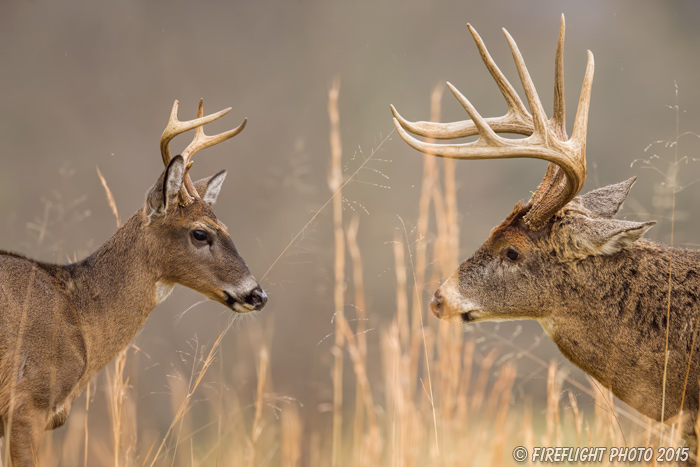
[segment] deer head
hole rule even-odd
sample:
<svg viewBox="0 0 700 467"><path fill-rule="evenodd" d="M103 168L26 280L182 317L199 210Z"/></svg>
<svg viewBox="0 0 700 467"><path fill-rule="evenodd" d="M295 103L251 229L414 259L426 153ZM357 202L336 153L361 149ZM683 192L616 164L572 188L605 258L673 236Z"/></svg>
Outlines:
<svg viewBox="0 0 700 467"><path fill-rule="evenodd" d="M168 124L162 135L160 144L162 158L166 168L156 183L147 193L144 214L147 220L145 229L154 247L161 250L158 255L162 272L158 301L165 297L175 282L193 289L239 313L245 313L263 308L267 300L267 296L252 275L233 243L226 226L216 218L213 209L227 172L222 171L208 178L193 183L189 175L193 155L198 151L229 139L241 132L246 125L246 121L233 130L213 136L204 135L204 125L221 117L229 112L231 108L203 117L203 101L199 103L198 118L188 121L179 121L177 115L179 103L175 101ZM175 136L195 128L194 139L179 156L171 157L169 143Z"/></svg>
<svg viewBox="0 0 700 467"><path fill-rule="evenodd" d="M594 70L593 54L588 50L588 61L571 139L566 136L563 55L565 24L562 16L555 65L554 111L551 120L547 118L521 54L513 38L504 29L529 106L531 114L491 57L476 30L468 25L484 63L504 96L508 107L506 114L497 118L483 118L463 95L452 84L446 83L472 119L453 123L410 122L401 117L393 106L394 123L401 137L415 149L434 156L463 159L535 158L550 161L545 176L527 204L518 204L509 216L493 230L486 241L436 292L431 302L432 312L439 318L459 322L532 318L544 321L552 310L561 305L561 295L555 291L562 286L558 279L568 274L570 264L595 256L616 254L640 238L655 222L640 223L613 219L633 183L633 179L576 197L584 184L586 176L585 152L588 114ZM434 139L449 139L479 135L476 141L460 144L429 144L415 138L407 132ZM522 139L504 139L499 133L524 134Z"/></svg>

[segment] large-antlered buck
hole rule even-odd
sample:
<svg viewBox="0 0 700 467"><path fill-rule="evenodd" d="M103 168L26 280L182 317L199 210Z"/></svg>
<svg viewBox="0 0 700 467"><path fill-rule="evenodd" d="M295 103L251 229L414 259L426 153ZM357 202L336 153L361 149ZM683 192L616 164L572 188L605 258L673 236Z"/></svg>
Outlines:
<svg viewBox="0 0 700 467"><path fill-rule="evenodd" d="M157 304L164 300L177 282L193 289L239 313L246 313L264 308L267 298L236 249L226 228L216 217L212 208L225 178L225 170L194 184L188 175L195 152L233 137L245 127L245 121L237 128L215 136L204 135L203 126L227 113L231 108L204 117L201 100L197 119L182 122L177 119L177 100L160 143L165 170L146 196L145 206L137 212L96 252L82 261L64 266L43 263L0 250L0 436L8 440L12 466L35 466L43 431L58 427L65 423L72 403L95 374L129 344ZM196 129L194 139L182 154L171 158L169 143L176 135Z"/></svg>
<svg viewBox="0 0 700 467"><path fill-rule="evenodd" d="M657 420L668 420L683 411L688 417L683 428L689 436L698 411L700 360L695 336L700 310L700 252L660 245L640 237L655 223L614 219L635 178L578 196L587 175L585 154L588 112L594 69L593 55L588 51L588 62L571 139L566 136L563 63L564 21L562 17L555 63L554 117L548 120L522 57L512 37L505 32L529 105L530 113L489 54L476 31L468 26L484 62L509 106L505 116L484 119L458 90L447 83L472 120L451 123L408 122L392 107L396 129L409 145L427 154L458 159L536 158L550 161L543 180L528 203L518 204L483 244L436 292L430 305L437 318L464 323L492 320L536 319L566 357L638 411ZM448 139L478 135L477 141L460 144L429 144L412 137L408 132L429 138ZM526 135L520 139L506 139L497 133Z"/></svg>

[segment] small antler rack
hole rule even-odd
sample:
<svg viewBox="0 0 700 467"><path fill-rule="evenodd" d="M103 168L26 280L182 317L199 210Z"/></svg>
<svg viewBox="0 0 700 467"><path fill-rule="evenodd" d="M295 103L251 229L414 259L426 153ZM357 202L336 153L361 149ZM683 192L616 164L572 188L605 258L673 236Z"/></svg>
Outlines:
<svg viewBox="0 0 700 467"><path fill-rule="evenodd" d="M210 115L203 116L203 99L200 99L197 118L189 121L179 121L178 116L179 101L175 100L168 123L161 137L160 144L161 153L163 161L166 166L170 163L171 159L169 144L174 137L187 131L195 129L195 135L192 141L182 153L186 168L184 180L180 193L180 204L186 206L192 203L195 198L200 198L189 175L190 169L193 163L192 157L197 151L217 144L236 136L246 127L247 118L237 127L226 132L211 136L204 134L204 125L220 118L230 111L230 107Z"/></svg>

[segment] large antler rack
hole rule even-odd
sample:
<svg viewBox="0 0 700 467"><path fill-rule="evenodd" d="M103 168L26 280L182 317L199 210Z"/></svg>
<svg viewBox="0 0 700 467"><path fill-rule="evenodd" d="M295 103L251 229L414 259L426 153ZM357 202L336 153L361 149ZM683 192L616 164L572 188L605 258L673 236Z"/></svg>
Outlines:
<svg viewBox="0 0 700 467"><path fill-rule="evenodd" d="M186 206L192 203L195 198L201 198L188 174L193 162L191 158L197 151L220 143L237 135L246 127L247 118L237 127L226 132L211 136L205 135L202 127L206 124L218 119L228 113L231 109L230 107L210 115L203 116L203 99L200 99L197 118L189 121L180 121L177 116L179 105L177 99L174 103L168 123L161 137L160 144L161 153L163 161L166 166L170 163L171 159L169 144L174 137L189 130L196 129L194 138L182 153L186 169L182 187L180 193L180 205Z"/></svg>
<svg viewBox="0 0 700 467"><path fill-rule="evenodd" d="M493 60L476 30L468 23L468 28L476 43L483 61L498 86L508 105L507 114L496 118L483 118L466 98L448 81L448 86L470 116L471 120L450 123L412 122L406 120L391 106L397 131L406 142L419 151L436 156L460 159L478 159L533 158L546 160L550 162L544 177L530 201L531 207L524 220L531 229L538 230L558 211L576 196L583 186L586 178L586 163L585 154L588 114L594 70L593 54L588 50L588 61L581 92L572 136L568 140L566 133L563 56L565 29L565 22L562 14L555 64L554 109L552 119L548 121L536 90L517 45L509 33L503 29L511 50L520 79L532 114L528 112L519 96ZM450 139L479 135L476 141L459 144L432 144L421 141L412 136L408 132L425 137L437 139ZM498 133L522 134L527 138L509 139L501 137Z"/></svg>

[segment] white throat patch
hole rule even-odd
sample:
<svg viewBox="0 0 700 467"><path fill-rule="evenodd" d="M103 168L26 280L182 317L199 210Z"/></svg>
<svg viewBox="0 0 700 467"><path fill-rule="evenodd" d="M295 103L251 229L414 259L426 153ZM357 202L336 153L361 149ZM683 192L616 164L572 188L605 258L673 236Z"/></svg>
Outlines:
<svg viewBox="0 0 700 467"><path fill-rule="evenodd" d="M156 287L155 296L156 304L160 304L163 301L169 296L172 291L174 287L174 283L170 283L158 281L156 283Z"/></svg>
<svg viewBox="0 0 700 467"><path fill-rule="evenodd" d="M555 333L554 328L549 318L540 318L536 320L541 324L541 325L545 332L548 336L550 339L554 341Z"/></svg>

